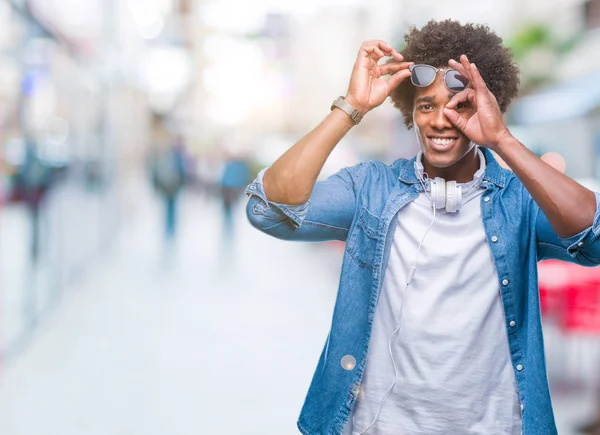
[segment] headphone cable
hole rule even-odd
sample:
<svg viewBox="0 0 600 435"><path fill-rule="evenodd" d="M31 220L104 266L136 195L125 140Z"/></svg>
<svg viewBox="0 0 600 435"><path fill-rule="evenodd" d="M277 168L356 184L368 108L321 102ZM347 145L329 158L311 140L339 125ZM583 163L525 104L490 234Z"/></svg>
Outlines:
<svg viewBox="0 0 600 435"><path fill-rule="evenodd" d="M379 404L377 411L373 420L369 426L366 429L359 433L359 435L365 435L368 430L371 429L376 422L378 418L383 404L395 386L398 373L397 367L394 359L392 345L393 339L400 331L402 324L402 317L406 294L417 270L416 268L421 248L436 219L436 213L435 202L432 200L433 218L429 226L418 247L413 265L409 271L405 288L402 294L399 317L398 326L388 340L388 349L394 370L394 378L392 383L384 395ZM355 413L352 418L353 420L353 426L355 426Z"/></svg>

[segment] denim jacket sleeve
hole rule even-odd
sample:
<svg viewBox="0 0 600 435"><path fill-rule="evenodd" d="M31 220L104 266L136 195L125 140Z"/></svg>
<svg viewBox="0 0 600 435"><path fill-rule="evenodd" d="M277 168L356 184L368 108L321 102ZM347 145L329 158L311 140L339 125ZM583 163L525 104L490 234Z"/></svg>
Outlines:
<svg viewBox="0 0 600 435"><path fill-rule="evenodd" d="M267 169L262 170L254 181L246 189L246 194L250 196L246 209L247 217L252 225L263 232L277 238L288 240L313 241L321 241L334 240L345 241L355 213L356 203L355 187L358 183L365 166L361 164L350 168L345 168L323 181L316 183L309 199L306 203L299 205L289 205L272 202L267 200L263 187L262 179Z"/></svg>
<svg viewBox="0 0 600 435"><path fill-rule="evenodd" d="M595 266L600 264L600 194L596 192L596 212L592 226L573 236L566 238L558 238L545 215L536 204L536 226L538 259L557 259L579 264L585 266Z"/></svg>

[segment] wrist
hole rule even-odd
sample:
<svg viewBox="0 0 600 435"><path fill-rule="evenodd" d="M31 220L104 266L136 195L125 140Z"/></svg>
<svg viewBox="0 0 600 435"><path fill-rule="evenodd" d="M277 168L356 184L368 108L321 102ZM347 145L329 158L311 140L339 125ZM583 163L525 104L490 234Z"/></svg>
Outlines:
<svg viewBox="0 0 600 435"><path fill-rule="evenodd" d="M364 114L357 109L354 105L347 101L345 97L339 97L332 103L331 110L338 109L345 113L352 121L356 126L360 123L362 119Z"/></svg>
<svg viewBox="0 0 600 435"><path fill-rule="evenodd" d="M357 101L352 95L346 95L344 98L345 101L364 116L369 110L364 107L360 104Z"/></svg>
<svg viewBox="0 0 600 435"><path fill-rule="evenodd" d="M501 155L504 152L508 149L514 146L518 142L507 128L501 133L496 141L489 148Z"/></svg>
<svg viewBox="0 0 600 435"><path fill-rule="evenodd" d="M501 139L492 150L511 168L515 161L515 157L521 153L523 149L527 149L524 145L511 135L507 135Z"/></svg>
<svg viewBox="0 0 600 435"><path fill-rule="evenodd" d="M348 131L356 126L356 125L348 115L348 114L339 108L334 107L328 116L337 123L341 123L346 131Z"/></svg>

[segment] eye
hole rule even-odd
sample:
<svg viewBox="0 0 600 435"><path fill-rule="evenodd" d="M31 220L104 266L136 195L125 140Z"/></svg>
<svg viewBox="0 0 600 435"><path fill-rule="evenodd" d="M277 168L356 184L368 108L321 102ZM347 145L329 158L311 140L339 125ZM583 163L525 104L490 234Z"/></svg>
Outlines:
<svg viewBox="0 0 600 435"><path fill-rule="evenodd" d="M454 108L457 110L466 109L471 107L470 103L467 101L465 102L460 103Z"/></svg>
<svg viewBox="0 0 600 435"><path fill-rule="evenodd" d="M419 105L418 108L420 110L424 110L426 111L434 109L432 108L434 107L430 104L421 104L423 105Z"/></svg>

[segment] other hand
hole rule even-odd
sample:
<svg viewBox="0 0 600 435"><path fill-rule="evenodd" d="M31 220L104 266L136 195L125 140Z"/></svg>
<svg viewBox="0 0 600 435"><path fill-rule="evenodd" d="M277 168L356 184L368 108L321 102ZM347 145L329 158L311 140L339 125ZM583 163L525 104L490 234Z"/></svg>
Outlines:
<svg viewBox="0 0 600 435"><path fill-rule="evenodd" d="M390 94L402 81L410 76L409 67L413 62L403 62L403 56L386 42L379 40L365 41L361 47L354 65L347 94L346 101L363 114L381 105ZM392 57L392 62L378 64L385 57ZM387 75L391 77L382 78Z"/></svg>

